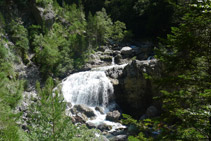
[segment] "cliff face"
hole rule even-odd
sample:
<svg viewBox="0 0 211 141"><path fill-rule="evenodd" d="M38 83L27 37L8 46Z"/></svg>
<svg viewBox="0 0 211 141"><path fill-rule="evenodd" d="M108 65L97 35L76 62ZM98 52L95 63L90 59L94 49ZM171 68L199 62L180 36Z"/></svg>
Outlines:
<svg viewBox="0 0 211 141"><path fill-rule="evenodd" d="M116 101L122 109L124 113L126 113L132 115L137 118L144 114L149 107L153 105L154 106L158 109L160 109L162 103L153 101L153 97L158 96L160 95L157 86L154 82L155 79L160 77L161 75L161 66L158 61L154 59L155 60L149 60L141 61L135 60L131 62L122 70L118 70L118 69L114 71L108 70L108 71L107 75L112 78L113 82L117 82L115 83L114 84L114 90L116 98ZM112 76L116 76L113 74L121 74L116 77L116 78Z"/></svg>

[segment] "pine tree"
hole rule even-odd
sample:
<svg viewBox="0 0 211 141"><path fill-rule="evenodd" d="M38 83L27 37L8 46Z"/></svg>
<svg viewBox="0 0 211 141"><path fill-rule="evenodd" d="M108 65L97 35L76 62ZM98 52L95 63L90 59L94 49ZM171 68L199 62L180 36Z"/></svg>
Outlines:
<svg viewBox="0 0 211 141"><path fill-rule="evenodd" d="M11 59L8 50L5 46L5 41L2 39L0 43L0 140L6 141L8 140L12 141L27 140L27 138L24 132L18 127L17 123L16 123L19 118L19 113L15 112L14 113L15 108L21 99L22 97L23 85L22 81L16 80L15 78L15 74L12 68L12 64Z"/></svg>
<svg viewBox="0 0 211 141"><path fill-rule="evenodd" d="M208 139L211 140L211 123L210 119L211 115L210 113L211 109L211 61L211 24L210 13L211 1L201 1L203 2L188 3L188 5L182 5L186 8L181 10L188 11L182 18L179 27L172 27L172 34L168 34L167 40L163 41L163 45L162 46L157 53L160 60L164 65L165 70L163 76L162 80L160 84L164 90L162 90L163 107L164 111L163 117L165 118L165 122L169 123L173 128L169 128L173 130L164 130L168 139L170 138L178 140L204 140Z"/></svg>
<svg viewBox="0 0 211 141"><path fill-rule="evenodd" d="M31 140L35 140L40 141L44 140L47 141L63 141L63 140L67 141L78 140L76 141L91 140L98 140L94 133L98 133L97 131L93 130L88 130L87 127L83 126L78 127L74 125L73 124L70 117L65 114L66 104L61 93L60 88L55 88L55 86L52 78L48 78L46 82L45 87L41 89L39 84L38 82L36 86L37 88L38 97L37 101L32 104L30 109L28 121L27 122L29 126L29 136Z"/></svg>
<svg viewBox="0 0 211 141"><path fill-rule="evenodd" d="M30 113L30 117L28 120L29 126L30 124L29 132L31 136L29 137L33 140L58 140L58 139L62 140L71 139L75 130L75 126L72 125L71 120L70 118L65 115L65 111L66 105L60 92L58 89L54 91L55 86L52 78L48 78L46 82L45 86L42 90L39 83L36 84L39 100L31 105Z"/></svg>

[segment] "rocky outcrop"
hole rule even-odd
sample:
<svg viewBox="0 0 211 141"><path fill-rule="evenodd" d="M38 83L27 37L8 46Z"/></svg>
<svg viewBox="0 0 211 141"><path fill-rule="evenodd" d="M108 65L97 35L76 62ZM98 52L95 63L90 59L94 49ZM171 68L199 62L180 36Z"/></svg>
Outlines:
<svg viewBox="0 0 211 141"><path fill-rule="evenodd" d="M133 52L132 48L130 47L124 47L120 50L122 55L125 56L131 56Z"/></svg>
<svg viewBox="0 0 211 141"><path fill-rule="evenodd" d="M71 110L71 111L73 114L77 114L78 115L80 113L84 114L86 117L91 118L95 117L97 115L95 115L93 110L88 107L84 105L74 105L74 106Z"/></svg>
<svg viewBox="0 0 211 141"><path fill-rule="evenodd" d="M108 112L106 116L106 120L117 122L120 118L120 114L119 111L116 110L112 112Z"/></svg>
<svg viewBox="0 0 211 141"><path fill-rule="evenodd" d="M116 101L122 109L123 111L124 112L134 116L138 118L139 117L144 114L148 107L152 105L153 104L157 107L159 107L161 103L153 101L153 97L159 95L159 91L157 89L157 85L153 82L151 78L159 78L161 74L161 66L159 62L158 64L158 61L154 59L155 60L151 60L141 61L135 60L128 64L124 69L122 75L117 78L119 82L119 84L118 85L114 85L114 90ZM109 76L114 76L110 74L109 74Z"/></svg>
<svg viewBox="0 0 211 141"><path fill-rule="evenodd" d="M98 129L102 131L107 131L111 129L112 127L111 126L104 123L102 123L98 125L97 128Z"/></svg>
<svg viewBox="0 0 211 141"><path fill-rule="evenodd" d="M53 9L50 4L48 7L49 8L44 8L37 6L34 4L32 6L32 13L37 23L42 26L43 24L44 23L47 28L50 29L52 26L55 20L55 16L56 18L54 11L51 9Z"/></svg>
<svg viewBox="0 0 211 141"><path fill-rule="evenodd" d="M71 117L72 121L72 122L76 124L77 123L82 123L82 124L86 123L86 122L88 119L84 114L80 113L76 115Z"/></svg>
<svg viewBox="0 0 211 141"><path fill-rule="evenodd" d="M95 124L91 122L86 122L86 125L89 129L96 128L96 124Z"/></svg>
<svg viewBox="0 0 211 141"><path fill-rule="evenodd" d="M124 67L121 67L118 66L114 67L105 71L106 74L109 78L116 79L120 78L122 76Z"/></svg>

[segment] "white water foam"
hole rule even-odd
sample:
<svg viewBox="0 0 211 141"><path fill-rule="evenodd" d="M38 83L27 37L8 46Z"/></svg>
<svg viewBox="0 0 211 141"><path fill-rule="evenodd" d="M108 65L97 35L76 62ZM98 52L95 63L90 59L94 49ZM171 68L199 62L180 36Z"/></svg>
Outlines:
<svg viewBox="0 0 211 141"><path fill-rule="evenodd" d="M113 93L113 86L110 81L106 76L104 72L100 71L89 71L85 72L81 72L70 75L63 83L62 91L65 99L67 102L71 102L73 104L83 104L89 106L98 106L107 107L109 104L109 99L112 97Z"/></svg>
<svg viewBox="0 0 211 141"><path fill-rule="evenodd" d="M103 71L114 67L125 67L126 65L127 64L121 65L117 65L113 64L112 66L102 67L94 69L91 71L81 72L73 74L66 78L62 83L62 92L66 101L71 103L72 105L81 104L85 105L92 109L97 117L94 119L90 119L86 122L91 122L98 126L100 124L104 123L112 127L113 128L109 131L111 132L115 131L117 129L121 128L125 128L125 126L124 126L119 123L112 122L110 121L106 121L106 113L110 111L112 108L110 107L115 107L115 102L113 98L114 91L113 86L111 82L106 76L105 72ZM95 110L96 105L102 108L104 112L104 114L102 114L98 111Z"/></svg>

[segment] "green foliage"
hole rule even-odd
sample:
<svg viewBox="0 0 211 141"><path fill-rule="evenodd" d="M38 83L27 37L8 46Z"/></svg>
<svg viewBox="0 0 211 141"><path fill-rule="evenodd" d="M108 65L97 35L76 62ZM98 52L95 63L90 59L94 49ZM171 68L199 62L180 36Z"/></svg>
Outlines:
<svg viewBox="0 0 211 141"><path fill-rule="evenodd" d="M139 37L152 39L154 37L161 36L165 36L167 32L168 33L170 32L170 28L172 24L172 17L174 13L174 11L173 7L169 2L168 0L106 0L104 6L113 20L118 20L123 22L127 24L127 29L131 30L135 36L135 37Z"/></svg>
<svg viewBox="0 0 211 141"><path fill-rule="evenodd" d="M17 141L21 140L26 137L22 130L17 126L16 121L18 119L18 115L12 112L15 108L19 102L21 100L22 96L23 87L22 82L15 79L15 74L12 67L12 59L10 55L9 54L9 48L6 48L5 44L7 43L3 40L1 40L0 45L0 118L0 140L6 140Z"/></svg>
<svg viewBox="0 0 211 141"><path fill-rule="evenodd" d="M37 25L32 25L28 28L29 30L29 37L30 45L30 49L34 49L33 43L34 39L36 36L37 34L38 36L41 32L41 26Z"/></svg>
<svg viewBox="0 0 211 141"><path fill-rule="evenodd" d="M5 28L3 28L5 25L5 20L3 15L0 11L0 33L4 31L2 30Z"/></svg>
<svg viewBox="0 0 211 141"><path fill-rule="evenodd" d="M24 54L26 54L29 48L28 33L27 29L23 26L21 20L19 19L16 20L18 21L12 20L8 26L8 31L10 35L12 40L15 44L15 49L17 53L17 54L22 56L22 59L24 59Z"/></svg>
<svg viewBox="0 0 211 141"><path fill-rule="evenodd" d="M50 4L54 3L53 2L53 0L36 0L36 3L41 6L46 7Z"/></svg>
<svg viewBox="0 0 211 141"><path fill-rule="evenodd" d="M4 141L9 140L13 141L18 140L16 141L20 140L20 135L19 137L18 130L19 130L15 123L13 118L10 118L15 115L13 114L12 113L10 107L6 105L1 102L0 103L0 116L1 114L0 123L0 140Z"/></svg>
<svg viewBox="0 0 211 141"><path fill-rule="evenodd" d="M65 111L66 107L66 103L64 101L63 97L59 88L54 89L55 85L52 78L48 78L46 82L45 87L41 89L39 83L37 83L38 100L34 103L31 105L30 112L30 116L28 120L30 126L29 129L29 136L31 140L45 140L49 141L54 140L54 141L59 140L95 140L95 134L93 133L97 133L97 131L91 130L87 131L87 128L83 126L79 127L76 127L76 126L72 124L71 119L70 117L66 116Z"/></svg>
<svg viewBox="0 0 211 141"><path fill-rule="evenodd" d="M45 88L41 89L40 90L40 85L41 84L37 83L37 90L39 98L37 102L32 104L31 107L31 114L29 119L28 120L30 126L31 124L30 131L30 138L33 140L53 140L64 139L64 135L67 138L72 138L72 135L74 131L72 127L72 122L71 124L70 119L65 116L65 110L66 106L59 90L52 91L55 85L51 77L46 81Z"/></svg>
<svg viewBox="0 0 211 141"><path fill-rule="evenodd" d="M133 135L137 133L139 134L134 136L129 136L128 139L130 141L150 141L154 139L150 136L152 136L152 132L158 130L157 125L158 125L157 122L150 120L152 119L147 119L136 121L138 120L133 119L130 115L124 114L123 115L123 119L121 121L122 123L127 125L134 126L134 127L136 130L136 132L131 134L133 134Z"/></svg>
<svg viewBox="0 0 211 141"><path fill-rule="evenodd" d="M124 23L119 21L116 21L114 24L111 19L107 14L105 9L104 8L100 11L96 12L96 15L92 16L92 15L90 12L88 18L87 32L89 40L89 44L90 44L95 47L99 46L101 44L105 43L109 43L110 40L112 40L119 43L120 42L124 39L126 30L126 27Z"/></svg>
<svg viewBox="0 0 211 141"><path fill-rule="evenodd" d="M137 0L135 3L134 8L138 13L139 15L143 15L146 11L148 8L150 4L150 0Z"/></svg>
<svg viewBox="0 0 211 141"><path fill-rule="evenodd" d="M143 73L144 78L147 79L152 80L152 76L148 75L147 73Z"/></svg>
<svg viewBox="0 0 211 141"><path fill-rule="evenodd" d="M40 65L40 70L42 74L46 77L52 75L55 68L58 63L60 54L59 55L58 46L57 38L54 33L50 32L49 33L49 34L44 36L44 38L42 34L38 35L40 36L35 36L34 42L34 46L36 46L35 50L37 63L41 64Z"/></svg>
<svg viewBox="0 0 211 141"><path fill-rule="evenodd" d="M15 78L15 74L12 68L12 65L9 54L8 49L6 49L6 48L3 43L4 43L3 40L0 44L0 98L4 100L0 101L6 105L8 105L12 108L16 108L15 107L20 99L21 99L22 86L22 82L16 80ZM11 79L11 80L8 78L9 76Z"/></svg>
<svg viewBox="0 0 211 141"><path fill-rule="evenodd" d="M112 33L110 38L115 41L118 42L120 42L124 39L125 35L126 26L125 23L118 21L116 21L113 26L112 29Z"/></svg>
<svg viewBox="0 0 211 141"><path fill-rule="evenodd" d="M111 34L112 30L112 24L113 24L111 19L110 18L107 14L105 9L103 7L102 11L100 11L96 12L96 15L92 16L92 15L90 12L88 19L88 27L87 25L88 36L91 44L94 43L94 46L98 46L100 44L108 42L108 40Z"/></svg>
<svg viewBox="0 0 211 141"><path fill-rule="evenodd" d="M128 141L152 141L152 137L151 139L144 137L144 135L141 131L138 135L139 136L133 137L135 136L130 136L128 137Z"/></svg>
<svg viewBox="0 0 211 141"><path fill-rule="evenodd" d="M32 42L32 46L35 47L36 58L36 62L40 65L41 72L45 77L50 76L58 76L63 77L74 69L79 69L83 66L87 59L92 49L88 45L88 41L86 36L86 32L87 24L83 11L83 7L77 7L75 4L71 5L67 5L63 4L63 7L57 8L57 13L60 18L63 19L62 22L55 22L51 29L48 33L44 34L37 35L38 28L33 28L32 32L36 30L31 36Z"/></svg>
<svg viewBox="0 0 211 141"><path fill-rule="evenodd" d="M190 5L185 5L184 11L188 11L182 18L179 27L172 27L172 34L168 35L166 40L162 43L166 44L162 46L157 53L159 58L163 63L166 70L160 83L164 90L162 91L163 95L161 98L163 99L163 107L166 112L163 115L166 122L173 125L175 130L172 129L165 133L166 138L170 139L187 140L200 140L211 139L210 133L211 129L210 116L211 118L210 111L211 95L210 91L211 87L211 80L210 76L211 65L209 60L211 59L210 43L211 41L210 14L206 9L210 9L211 4L210 1L202 1L204 2L194 3L194 7ZM209 7L203 7L203 5L209 5Z"/></svg>

